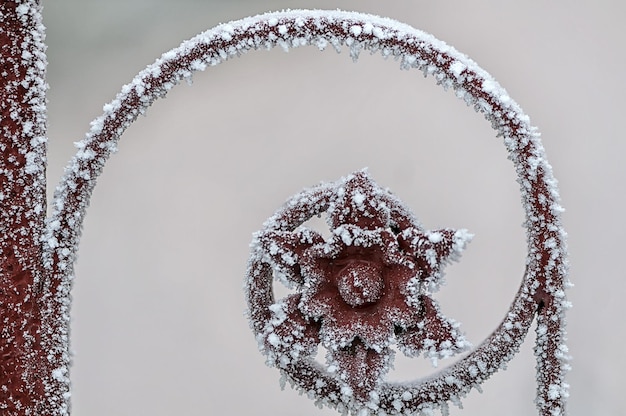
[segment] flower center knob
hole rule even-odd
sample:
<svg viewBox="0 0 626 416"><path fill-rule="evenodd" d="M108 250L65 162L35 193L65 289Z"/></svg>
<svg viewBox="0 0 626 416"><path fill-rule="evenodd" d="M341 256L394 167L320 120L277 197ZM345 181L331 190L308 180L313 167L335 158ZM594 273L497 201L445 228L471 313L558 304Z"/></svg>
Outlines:
<svg viewBox="0 0 626 416"><path fill-rule="evenodd" d="M363 306L364 305L374 303L379 300L382 294L384 284L381 267L366 261L352 261L339 271L338 276L338 290L343 300L349 305L353 307Z"/></svg>

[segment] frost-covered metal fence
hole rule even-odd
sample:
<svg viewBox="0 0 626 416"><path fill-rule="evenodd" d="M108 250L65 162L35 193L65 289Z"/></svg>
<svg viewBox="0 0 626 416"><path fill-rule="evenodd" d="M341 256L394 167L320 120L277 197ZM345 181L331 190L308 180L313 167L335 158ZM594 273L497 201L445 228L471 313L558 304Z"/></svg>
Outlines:
<svg viewBox="0 0 626 416"><path fill-rule="evenodd" d="M534 319L537 323L535 354L537 358L537 407L541 416L565 414L567 355L564 324L567 278L565 233L561 225L558 190L535 127L504 89L488 74L468 58L432 36L396 21L363 14L334 11L295 11L267 14L224 24L199 35L164 55L137 75L104 110L79 145L77 153L68 164L51 202L51 216L46 216L46 56L39 0L0 3L0 69L2 73L0 133L0 250L0 308L2 322L0 348L0 410L7 415L66 415L70 413L69 343L70 295L81 229L92 190L106 162L126 128L155 101L192 74L252 50L279 47L286 49L310 45L348 50L355 61L363 51L397 59L402 69L418 69L484 115L503 140L517 174L526 218L528 252L523 280L510 308L495 331L464 358L423 381L406 384L392 384L368 374L381 366L360 368L368 387L359 393L356 383L317 365L309 355L274 350L272 358L292 357L277 364L288 379L322 403L357 414L428 414L438 407L445 411L449 402L455 403L499 369L515 355ZM265 271L255 270L254 256L248 292L253 328L266 348L299 345L282 343L276 331L267 331L265 320L274 320L274 328L280 327L280 313L300 306L274 303L271 286L254 279L266 273L270 260L257 259ZM388 223L379 218L380 226L396 228L406 215L391 202L386 208L396 213ZM433 244L443 240L460 247L463 235L434 234L424 237ZM334 207L329 195L319 195L322 206L303 208L300 216ZM374 345L363 347L358 337L340 344L367 356ZM344 292L346 301L354 307L373 302L379 294L363 298ZM286 261L272 264L286 269L293 263ZM292 231L297 221L276 231ZM353 270L373 270L371 266L360 264ZM365 196L353 190L353 202ZM355 284L351 281L345 287L348 292ZM358 372L344 372L348 379ZM434 348L434 356L446 348ZM303 320L307 325L324 323ZM443 250L436 259L446 259ZM308 337L307 349L315 338ZM415 256L421 255L414 245Z"/></svg>

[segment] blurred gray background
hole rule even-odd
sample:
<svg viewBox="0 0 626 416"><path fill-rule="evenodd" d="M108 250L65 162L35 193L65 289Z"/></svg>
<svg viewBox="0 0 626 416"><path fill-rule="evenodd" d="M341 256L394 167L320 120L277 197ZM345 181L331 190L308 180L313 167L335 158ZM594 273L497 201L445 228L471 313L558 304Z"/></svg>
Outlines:
<svg viewBox="0 0 626 416"><path fill-rule="evenodd" d="M354 65L347 54L306 48L285 53L279 50L256 52L195 75L193 87L178 86L127 131L97 186L85 224L74 292L72 342L75 353L73 370L73 409L75 415L335 415L288 388L281 393L277 371L266 367L243 315L245 307L242 286L251 234L293 193L324 180L332 180L366 166L381 185L389 187L409 205L427 227L468 228L477 235L458 264L447 267L447 285L436 296L447 316L460 320L472 343L480 343L502 319L521 279L525 257L523 218L514 173L501 142L482 117L416 71L399 71L397 63L366 54ZM368 1L300 1L138 0L116 1L56 0L45 2L49 63L50 191L91 121L137 71L183 40L223 22L266 11L288 8L342 8L392 17L433 34L471 57L496 78L537 124L561 188L571 255L571 278L576 285L568 294L575 307L569 314L569 343L572 355L570 415L622 415L621 398L626 357L622 302L626 282L621 260L625 234L623 181L626 177L622 120L625 109L624 3L615 1ZM532 415L534 411L534 362L532 333L506 372L499 373L463 401L465 410L452 409L452 415ZM398 359L390 380L407 380L433 372L426 360Z"/></svg>

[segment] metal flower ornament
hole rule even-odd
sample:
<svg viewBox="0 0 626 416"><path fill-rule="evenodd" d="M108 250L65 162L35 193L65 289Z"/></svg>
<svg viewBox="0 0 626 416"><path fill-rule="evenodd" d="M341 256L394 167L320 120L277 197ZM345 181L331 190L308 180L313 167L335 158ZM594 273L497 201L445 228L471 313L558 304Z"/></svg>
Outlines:
<svg viewBox="0 0 626 416"><path fill-rule="evenodd" d="M486 117L505 145L518 178L525 218L528 251L521 285L500 325L475 348L471 348L455 321L444 316L433 296L442 283L444 266L458 258L472 236L465 230L426 230L396 196L378 186L365 171L357 171L333 183L320 184L293 197L254 235L246 282L246 296L251 327L269 364L278 368L287 380L321 404L355 415L431 415L436 408L447 414L448 403L456 403L513 359L534 321L536 326L537 411L542 416L565 415L568 390L565 375L569 368L565 326L567 275L567 254L557 186L536 129L505 89L473 61L432 36L396 21L355 12L300 10L265 14L220 25L187 41L163 55L134 78L103 110L103 114L94 120L56 188L48 216L46 196L46 47L40 0L0 1L0 107L0 320L0 407L3 415L69 415L71 391L69 329L72 281L83 221L97 179L125 130L156 100L197 71L204 70L255 49L290 48L313 45L324 51L329 45L338 51L347 48L355 61L363 50L397 59L402 69L419 69ZM467 351L461 359L425 378L406 383L392 383L384 380L396 350L410 357L422 355L434 361ZM325 214L330 233L325 235L307 226L308 219ZM274 299L275 278L294 291L283 299ZM315 359L320 349L328 351L324 364Z"/></svg>
<svg viewBox="0 0 626 416"><path fill-rule="evenodd" d="M294 362L315 355L319 343L329 351L328 365L344 388L342 393L361 403L367 403L373 398L392 360L394 343L405 354L411 357L423 354L434 361L468 349L470 345L459 331L457 323L443 316L431 295L442 283L442 268L446 263L457 258L471 237L466 230L445 229L427 232L397 198L374 183L365 171L359 171L335 183L307 190L291 199L286 206L267 222L265 228L255 236L248 282L251 315L262 349L268 356L268 362L280 368L292 379L291 370ZM258 294L263 292L255 283L262 278L266 286L274 274L286 285L296 289L296 293L276 303L260 305ZM331 234L326 240L315 230L302 227L303 222L326 211Z"/></svg>
<svg viewBox="0 0 626 416"><path fill-rule="evenodd" d="M294 361L311 358L320 343L328 350L328 366L344 386L343 393L362 403L367 402L376 391L392 360L394 343L406 355L412 357L423 353L434 361L467 349L469 344L458 330L458 324L442 315L432 294L442 283L442 268L449 261L457 258L471 237L467 231L449 229L426 231L396 197L375 184L364 170L334 183L307 190L291 199L284 208L267 222L265 228L255 236L250 270L248 295L251 307L251 315L262 349L268 356L268 362L282 369L289 376ZM298 292L270 305L257 303L261 292L254 282L259 279L271 280L273 275ZM302 227L302 223L323 211L327 212L331 235L326 240L314 230Z"/></svg>

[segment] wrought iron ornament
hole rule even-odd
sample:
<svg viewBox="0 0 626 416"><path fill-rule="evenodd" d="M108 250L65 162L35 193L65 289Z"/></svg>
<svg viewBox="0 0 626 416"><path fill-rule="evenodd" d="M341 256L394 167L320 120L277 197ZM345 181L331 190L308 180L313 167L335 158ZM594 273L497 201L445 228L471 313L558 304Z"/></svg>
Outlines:
<svg viewBox="0 0 626 416"><path fill-rule="evenodd" d="M432 295L442 284L444 265L457 258L472 236L465 230L446 229L426 231L411 213L396 197L373 182L364 170L337 181L306 190L290 199L284 207L267 221L263 229L255 235L252 246L248 294L253 325L262 351L268 356L268 364L280 368L291 381L307 391L314 385L316 396L335 383L344 402L371 406L378 403L378 392L384 376L391 366L394 345L407 356L414 357L423 354L434 361L468 349L470 345L458 329L458 323L443 316ZM303 226L306 221L325 212L331 236L326 238L314 230ZM314 359L319 343L328 351L326 372L318 371L299 373L302 365L315 369ZM275 302L271 289L273 277L296 291L284 299Z"/></svg>
<svg viewBox="0 0 626 416"><path fill-rule="evenodd" d="M465 230L425 230L397 198L377 186L363 170L334 183L321 185L294 196L254 236L246 286L251 325L269 365L279 368L285 379L319 403L355 415L431 414L437 408L447 415L449 403L461 406L461 399L500 369L514 356L536 318L537 395L536 402L540 416L564 415L569 388L563 377L569 368L565 331L565 312L570 305L564 294L568 286L565 235L560 219L561 209L557 186L535 127L503 88L473 61L430 35L392 20L345 12L292 11L261 16L257 22L236 22L256 33L262 33L284 48L313 44L323 49L329 44L339 51L347 45L354 60L363 49L398 58L403 69L419 68L445 88L452 88L457 96L486 117L503 140L518 176L526 218L528 252L526 270L519 290L499 327L465 357L430 377L403 384L385 382L384 377L393 359L393 348L411 357L421 354L434 360L470 349L456 322L444 316L432 296L441 282L443 266L457 258L472 236ZM331 233L328 239L302 225L308 220L325 212ZM272 279L276 278L295 292L284 299L274 300ZM325 365L320 365L314 358L319 345L328 351ZM238 29L230 24L223 28L232 37Z"/></svg>
<svg viewBox="0 0 626 416"><path fill-rule="evenodd" d="M49 205L46 197L47 137L45 32L41 14L41 0L0 1L0 31L2 35L0 104L3 110L0 119L0 302L3 320L0 347L0 407L3 415L70 415L70 311L74 269L84 218L97 180L125 130L158 99L193 74L258 49L304 47L346 49L355 61L363 51L397 59L402 69L418 69L484 115L502 140L517 174L525 217L528 251L521 286L500 325L486 339L456 363L427 378L406 384L385 383L384 377L395 348L410 356L422 354L435 360L469 348L456 322L443 316L432 296L441 282L443 266L457 257L471 236L464 230L425 230L395 196L377 187L365 172L357 172L337 182L316 187L292 198L255 236L247 281L247 296L252 327L269 362L281 370L286 379L321 403L357 415L431 414L437 407L445 413L449 402L456 403L513 358L534 320L536 327L537 410L541 416L564 416L568 387L564 377L569 368L565 326L567 275L567 254L558 189L536 129L519 106L490 75L469 58L428 34L393 20L355 12L298 10L264 14L223 24L198 35L167 52L133 78L93 121L65 170ZM309 217L326 213L332 234L327 238L302 227ZM281 301L273 298L272 281L275 276L296 291ZM319 365L312 356L319 345L329 350L326 366Z"/></svg>

